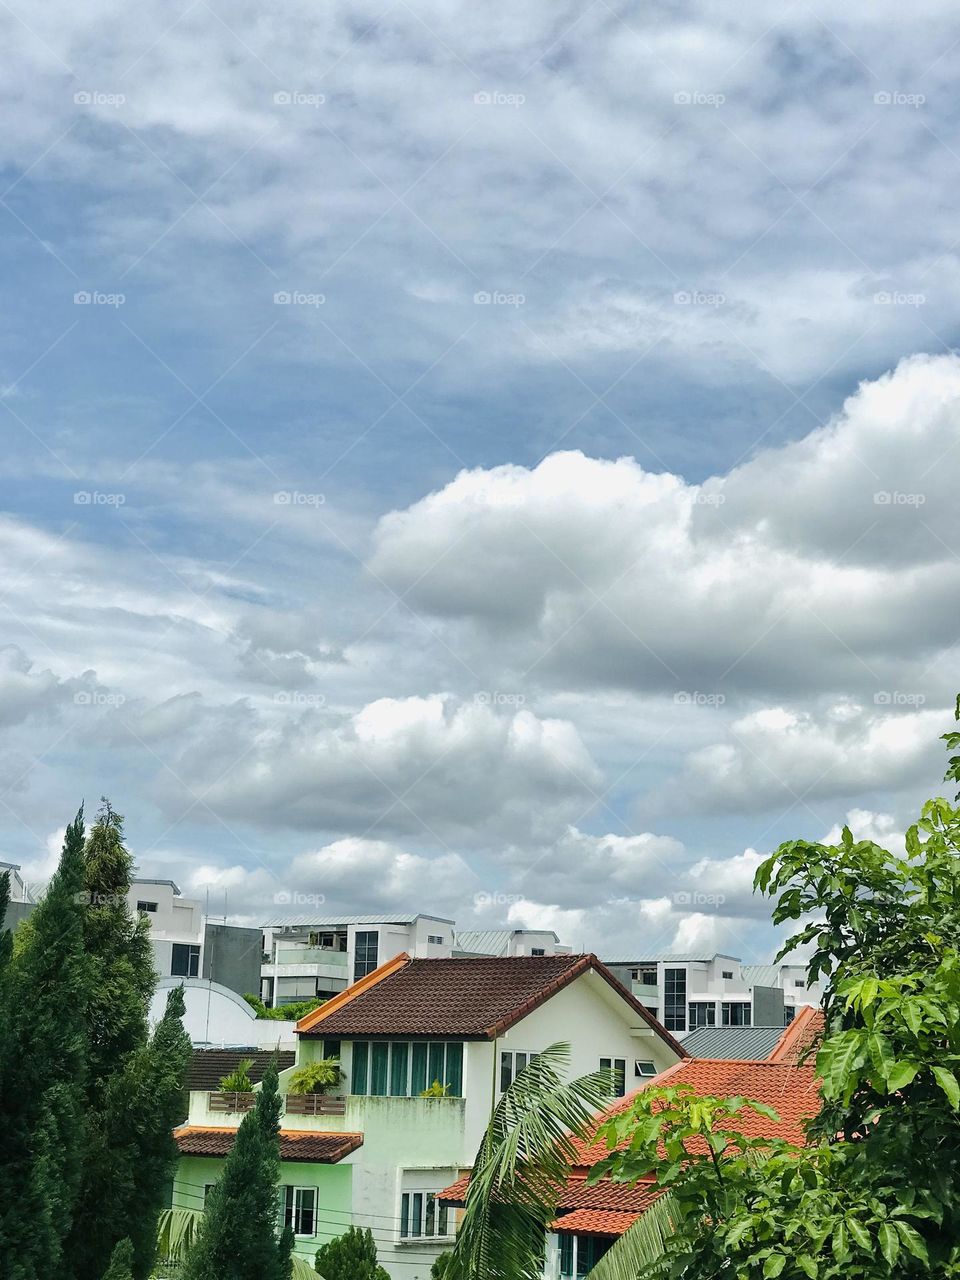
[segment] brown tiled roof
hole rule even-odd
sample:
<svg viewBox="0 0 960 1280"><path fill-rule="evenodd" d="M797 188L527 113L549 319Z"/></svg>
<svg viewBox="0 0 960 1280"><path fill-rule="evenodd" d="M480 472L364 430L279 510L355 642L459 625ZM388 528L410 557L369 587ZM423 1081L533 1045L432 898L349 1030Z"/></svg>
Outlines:
<svg viewBox="0 0 960 1280"><path fill-rule="evenodd" d="M291 1130L280 1130L280 1160L291 1162L336 1163L362 1145L363 1135L359 1133L333 1133ZM232 1149L237 1133L236 1128L211 1128L184 1126L173 1132L180 1154L186 1156L226 1157Z"/></svg>
<svg viewBox="0 0 960 1280"><path fill-rule="evenodd" d="M551 1230L560 1233L590 1234L612 1236L616 1237L624 1234L641 1215L636 1212L614 1212L592 1209L581 1209L560 1217L551 1225Z"/></svg>
<svg viewBox="0 0 960 1280"><path fill-rule="evenodd" d="M631 1008L638 1021L650 1025L681 1059L687 1055L682 1047L593 954L579 955L429 959L394 958L360 984L348 989L298 1022L299 1035L356 1037L393 1036L481 1039L494 1039L574 980L592 970L608 983Z"/></svg>
<svg viewBox="0 0 960 1280"><path fill-rule="evenodd" d="M213 1091L218 1089L221 1078L233 1072L243 1060L252 1060L253 1064L249 1072L252 1084L257 1084L261 1081L271 1062L275 1060L278 1073L294 1065L296 1054L292 1051L266 1051L256 1048L226 1049L195 1049L186 1073L185 1089L199 1091Z"/></svg>

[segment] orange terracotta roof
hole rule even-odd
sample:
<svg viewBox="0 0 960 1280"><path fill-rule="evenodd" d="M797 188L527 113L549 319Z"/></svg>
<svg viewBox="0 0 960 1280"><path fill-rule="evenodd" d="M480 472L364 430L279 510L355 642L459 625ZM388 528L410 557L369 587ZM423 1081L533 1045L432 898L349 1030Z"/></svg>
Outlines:
<svg viewBox="0 0 960 1280"><path fill-rule="evenodd" d="M679 1058L687 1057L686 1051L593 954L574 955L413 959L402 953L306 1016L297 1025L297 1034L343 1038L386 1036L495 1039L571 983L585 974L594 973L616 991L638 1022L650 1027Z"/></svg>
<svg viewBox="0 0 960 1280"><path fill-rule="evenodd" d="M615 1236L623 1235L641 1215L637 1213L584 1209L559 1217L551 1226L551 1230L560 1233L594 1234L598 1235Z"/></svg>
<svg viewBox="0 0 960 1280"><path fill-rule="evenodd" d="M363 1135L359 1133L332 1133L312 1131L280 1130L280 1156L282 1161L321 1163L337 1163L363 1144ZM182 1126L173 1132L181 1156L225 1157L232 1150L237 1134L237 1128L217 1128Z"/></svg>
<svg viewBox="0 0 960 1280"><path fill-rule="evenodd" d="M608 1211L642 1213L662 1192L652 1178L634 1184L626 1183L616 1183L604 1180L589 1186L583 1179L571 1178L558 1207L562 1210L601 1209Z"/></svg>
<svg viewBox="0 0 960 1280"><path fill-rule="evenodd" d="M773 1050L768 1056L768 1061L794 1063L801 1060L816 1043L822 1038L824 1030L824 1017L821 1009L811 1006L801 1006L791 1023L786 1027L782 1036Z"/></svg>

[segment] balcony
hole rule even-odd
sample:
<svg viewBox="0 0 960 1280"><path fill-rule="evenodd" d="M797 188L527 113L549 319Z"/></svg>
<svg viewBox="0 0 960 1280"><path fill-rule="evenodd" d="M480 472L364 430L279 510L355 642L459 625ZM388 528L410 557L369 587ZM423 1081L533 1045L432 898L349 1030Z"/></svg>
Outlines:
<svg viewBox="0 0 960 1280"><path fill-rule="evenodd" d="M277 965L322 964L346 969L348 957L346 952L317 947L297 946L277 946L272 963Z"/></svg>
<svg viewBox="0 0 960 1280"><path fill-rule="evenodd" d="M645 1005L659 1007L660 1003L660 988L656 985L650 985L634 980L631 983L631 988L633 995Z"/></svg>
<svg viewBox="0 0 960 1280"><path fill-rule="evenodd" d="M343 1116L346 1112L346 1098L342 1096L337 1096L314 1093L310 1094L296 1094L288 1093L284 1099L286 1114L301 1116Z"/></svg>
<svg viewBox="0 0 960 1280"><path fill-rule="evenodd" d="M256 1101L256 1094L252 1092L237 1092L215 1091L208 1094L208 1108L211 1113L224 1114L244 1113L254 1108Z"/></svg>

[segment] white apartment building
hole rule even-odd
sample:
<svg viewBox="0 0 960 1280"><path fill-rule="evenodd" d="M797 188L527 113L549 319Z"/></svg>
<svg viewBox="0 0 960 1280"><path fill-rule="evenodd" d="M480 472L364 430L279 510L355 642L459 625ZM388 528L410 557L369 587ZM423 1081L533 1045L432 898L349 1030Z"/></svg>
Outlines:
<svg viewBox="0 0 960 1280"><path fill-rule="evenodd" d="M413 958L446 958L452 954L455 942L454 921L426 914L339 916L297 921L289 917L263 926L263 962L261 968L261 998L270 1008L309 999L332 997L404 951Z"/></svg>
<svg viewBox="0 0 960 1280"><path fill-rule="evenodd" d="M796 964L766 965L746 965L738 958L721 954L710 956L688 953L650 953L643 959L605 962L611 970L678 1040L696 1028L706 1026L779 1026L791 1021L798 1007L806 1004L819 1005L822 1001L822 986L807 984L804 966Z"/></svg>
<svg viewBox="0 0 960 1280"><path fill-rule="evenodd" d="M161 978L170 977L199 978L203 971L204 923L203 904L196 900L184 898L178 885L173 880L137 879L132 882L127 896L131 911L146 915L150 922L155 966Z"/></svg>
<svg viewBox="0 0 960 1280"><path fill-rule="evenodd" d="M26 883L21 874L20 864L0 860L0 877L7 871L10 876L10 903L32 904L34 900Z"/></svg>

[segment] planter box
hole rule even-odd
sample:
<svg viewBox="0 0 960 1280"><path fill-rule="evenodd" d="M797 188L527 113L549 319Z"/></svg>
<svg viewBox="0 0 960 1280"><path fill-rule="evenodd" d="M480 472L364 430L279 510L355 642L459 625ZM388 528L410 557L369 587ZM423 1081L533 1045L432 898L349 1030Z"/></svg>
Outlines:
<svg viewBox="0 0 960 1280"><path fill-rule="evenodd" d="M304 1094L292 1094L288 1093L285 1098L285 1107L287 1114L307 1116L330 1115L344 1115L346 1108L346 1099L342 1096L334 1096L316 1093Z"/></svg>
<svg viewBox="0 0 960 1280"><path fill-rule="evenodd" d="M234 1113L242 1113L253 1109L256 1101L256 1095L252 1092L224 1092L220 1091L209 1093L209 1108L211 1112Z"/></svg>

